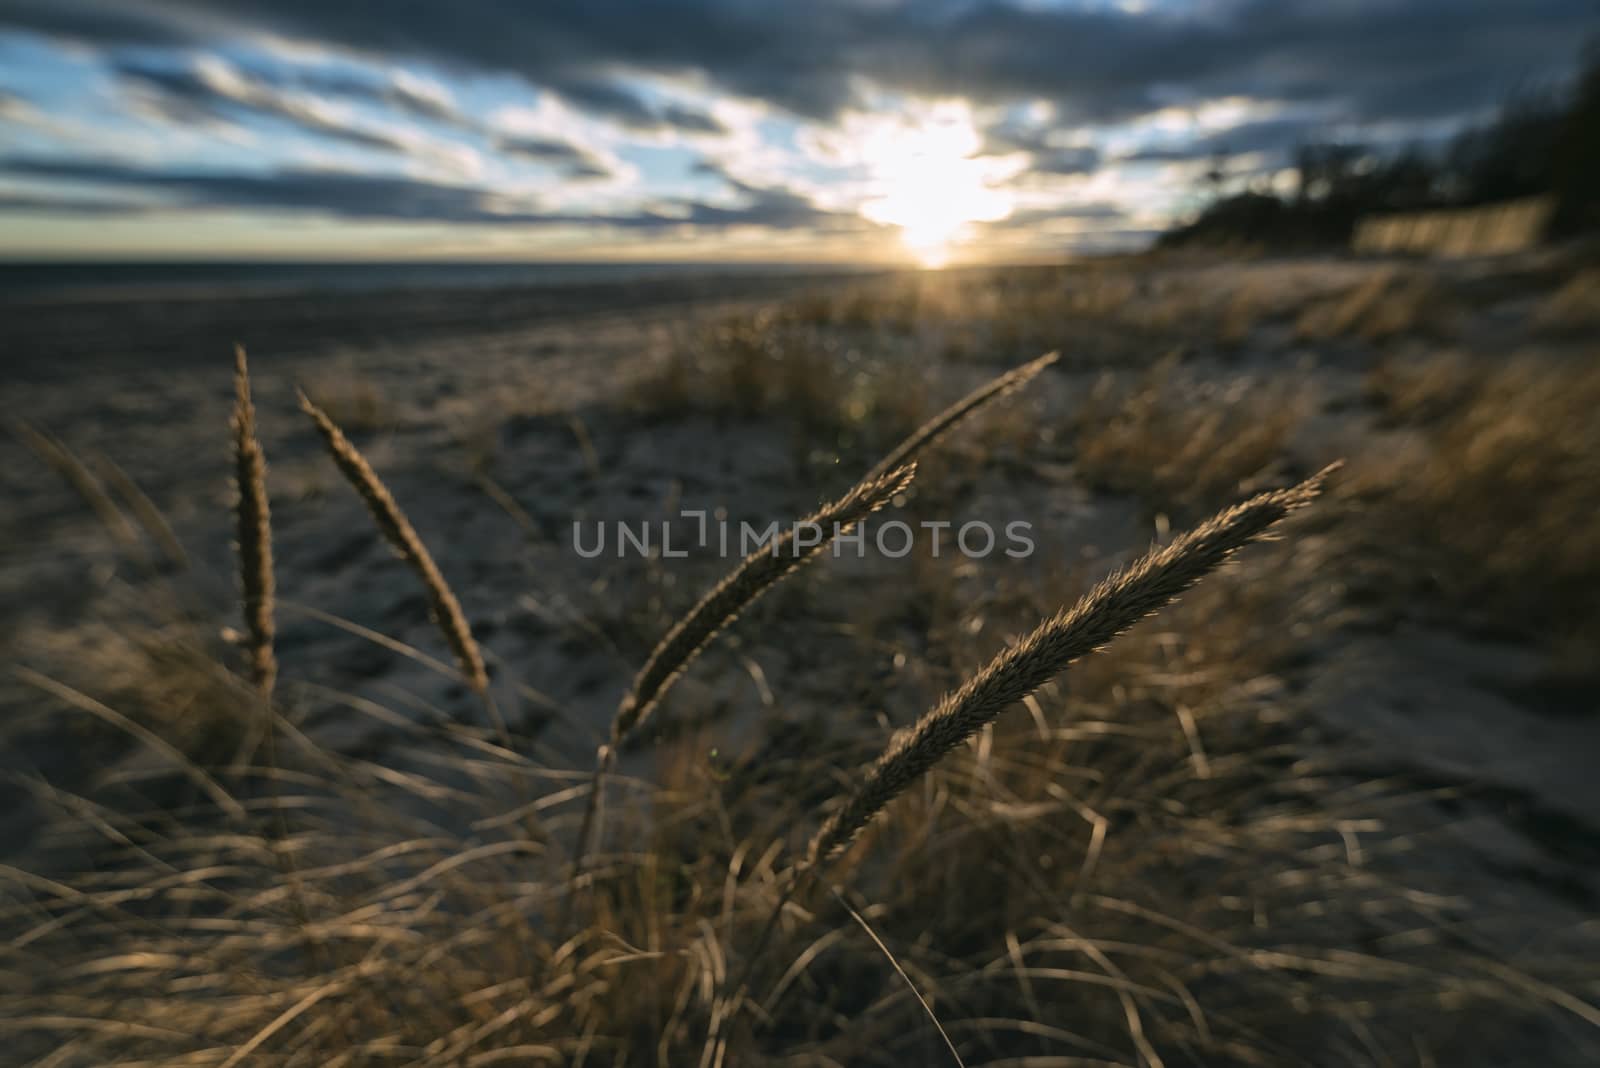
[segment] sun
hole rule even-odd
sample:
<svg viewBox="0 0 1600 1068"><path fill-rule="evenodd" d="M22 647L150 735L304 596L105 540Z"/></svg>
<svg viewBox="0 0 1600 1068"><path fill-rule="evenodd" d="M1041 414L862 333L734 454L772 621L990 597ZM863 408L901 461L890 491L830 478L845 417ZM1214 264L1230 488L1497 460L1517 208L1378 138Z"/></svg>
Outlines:
<svg viewBox="0 0 1600 1068"><path fill-rule="evenodd" d="M875 122L859 132L860 156L869 176L869 195L860 208L861 214L871 221L898 227L904 249L924 267L935 268L947 264L973 235L973 224L1003 219L1013 211L1013 199L999 184L1017 170L1016 160L978 155L983 142L973 124L970 108L961 100L933 105L918 114Z"/></svg>

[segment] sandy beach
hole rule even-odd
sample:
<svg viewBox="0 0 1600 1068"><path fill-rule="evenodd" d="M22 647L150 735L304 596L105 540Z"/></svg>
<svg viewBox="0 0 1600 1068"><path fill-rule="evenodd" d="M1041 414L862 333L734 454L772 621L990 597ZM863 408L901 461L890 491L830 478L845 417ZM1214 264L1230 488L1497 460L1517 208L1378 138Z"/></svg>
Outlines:
<svg viewBox="0 0 1600 1068"><path fill-rule="evenodd" d="M293 729L322 749L417 774L431 766L417 724L493 728L451 667L415 581L377 535L296 406L299 385L341 423L391 488L456 591L487 658L495 704L527 756L550 769L583 769L631 677L667 626L733 562L693 536L692 512L759 524L796 518L846 489L896 435L994 374L1053 347L1063 358L1029 388L941 445L897 513L902 519L1029 524L1036 548L1029 556L831 554L759 604L686 674L662 710L656 743L625 755L623 773L658 780L686 762L733 769L822 747L844 759L920 712L991 651L1111 569L1214 507L1347 458L1345 518L1246 557L1176 622L1136 630L1153 660L1126 701L1175 700L1199 773L1228 740L1206 736L1204 700L1239 710L1302 753L1282 774L1400 785L1406 803L1352 814L1334 847L1390 877L1474 900L1474 936L1509 958L1552 939L1590 938L1600 870L1600 795L1591 772L1600 723L1534 644L1377 597L1341 541L1369 472L1425 445L1426 428L1387 416L1373 383L1449 350L1468 362L1531 347L1553 362L1592 360L1592 336L1539 325L1574 268L1543 255L1445 264L1329 258L1232 262L1145 258L1068 266L847 278L733 278L545 288L153 300L14 298L6 307L5 417L61 442L107 494L114 523L15 432L1 440L0 608L6 661L37 673L4 677L6 860L46 863L40 778L70 790L159 789L161 760L36 683L51 678L210 759L238 733L217 725L236 613L227 428L234 340L248 347L268 476L278 573L280 688ZM686 555L579 553L574 524L669 524ZM1148 434L1155 459L1200 471L1141 488L1120 475L1112 432ZM1184 627L1210 632L1240 673L1188 657ZM766 361L766 383L741 394L741 360Z"/></svg>

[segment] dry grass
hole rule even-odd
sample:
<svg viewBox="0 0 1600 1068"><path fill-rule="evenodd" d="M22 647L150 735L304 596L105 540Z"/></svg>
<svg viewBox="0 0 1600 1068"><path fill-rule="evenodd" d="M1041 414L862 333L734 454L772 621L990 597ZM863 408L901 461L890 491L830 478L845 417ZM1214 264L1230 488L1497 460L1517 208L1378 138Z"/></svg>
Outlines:
<svg viewBox="0 0 1600 1068"><path fill-rule="evenodd" d="M258 737L259 712L245 699L248 693L225 664L231 657L215 631L185 618L164 618L138 626L90 626L45 641L31 652L37 661L74 680L92 680L95 699L202 767L219 769L249 752ZM91 774L97 774L101 763L111 764L128 743L124 731L107 729L102 719L77 717L70 731Z"/></svg>
<svg viewBox="0 0 1600 1068"><path fill-rule="evenodd" d="M1600 327L1600 268L1589 268L1577 272L1562 286L1543 300L1535 311L1533 325L1537 331L1559 335L1593 335Z"/></svg>
<svg viewBox="0 0 1600 1068"><path fill-rule="evenodd" d="M1469 401L1477 386L1473 357L1459 351L1447 350L1433 353L1424 359L1392 357L1378 362L1366 374L1363 381L1363 393L1366 400L1378 409L1383 425L1423 427L1432 425L1458 411Z"/></svg>
<svg viewBox="0 0 1600 1068"><path fill-rule="evenodd" d="M996 399L1022 388L1059 359L1059 354L1052 351L992 380L967 395L918 428L873 468L868 477L881 476L906 463L930 446L979 409Z"/></svg>
<svg viewBox="0 0 1600 1068"><path fill-rule="evenodd" d="M628 404L634 412L654 417L681 418L684 414L701 413L736 419L782 419L792 427L799 455L817 450L854 457L880 453L921 424L928 414L923 369L863 358L862 354L805 326L786 323L769 314L730 318L693 333L666 352L653 373L633 384Z"/></svg>
<svg viewBox="0 0 1600 1068"><path fill-rule="evenodd" d="M1462 310L1456 297L1430 272L1391 267L1374 272L1367 280L1354 284L1341 293L1310 303L1294 325L1297 338L1303 341L1325 341L1349 337L1375 343L1403 336L1449 338L1457 329Z"/></svg>
<svg viewBox="0 0 1600 1068"><path fill-rule="evenodd" d="M246 356L242 346L236 350L235 390L236 397L232 424L236 498L235 508L237 547L240 564L240 586L245 627L246 647L253 681L265 704L271 704L278 669L275 654L275 626L274 613L275 579L272 554L272 536L264 454L257 438Z"/></svg>
<svg viewBox="0 0 1600 1068"><path fill-rule="evenodd" d="M64 443L45 432L20 421L14 424L14 432L36 457L56 472L94 512L101 525L120 551L135 559L142 558L142 550L137 533L119 506L88 466Z"/></svg>
<svg viewBox="0 0 1600 1068"><path fill-rule="evenodd" d="M843 893L915 983L968 1063L1075 1058L1118 1064L1433 1063L1526 1056L1531 1027L1587 1050L1583 1003L1563 1004L1562 990L1583 991L1584 960L1550 953L1503 966L1462 942L1474 914L1464 903L1393 882L1385 830L1418 799L1358 785L1304 758L1287 721L1270 654L1285 641L1280 608L1250 605L1279 559L1207 587L1162 621L1147 622L1027 702L1027 711L960 745L874 826L872 849L846 856ZM554 924L564 878L559 852L525 832L529 812L570 831L575 777L496 750L471 728L414 726L383 765L292 745L281 779L309 922L300 922L270 850L266 810L247 801L244 817L222 824L207 808L153 813L39 789L54 810L38 875L8 871L1 911L12 939L0 972L14 1054L62 1065L121 1063L206 1065L699 1063L719 986L742 965L782 885L783 843L813 822L814 795L837 791L814 749L770 748L718 770L692 742L663 753L658 782L619 781L628 796L568 933ZM759 964L751 1008L725 1027L726 1063L938 1064L942 1045L897 972L835 901L789 911ZM307 934L322 947L323 964L307 968ZM74 855L99 857L93 870L70 867Z"/></svg>
<svg viewBox="0 0 1600 1068"><path fill-rule="evenodd" d="M77 794L29 781L45 819L26 864L0 870L0 989L9 1054L36 1065L283 1066L569 1064L911 1064L949 1056L928 1011L968 1064L1386 1064L1593 1058L1599 994L1584 946L1505 959L1479 944L1486 918L1467 902L1398 881L1390 856L1418 844L1403 832L1418 798L1385 784L1364 784L1309 757L1280 662L1299 656L1290 576L1310 573L1294 538L1214 581L1053 682L1060 668L1166 602L1310 495L1288 491L1255 499L1146 557L1007 650L905 734L853 735L838 716L817 741L776 733L727 759L693 736L660 752L652 780L616 776L617 814L577 896L564 843L579 840L590 773L546 766L469 723L400 724L382 759L322 750L281 719L278 758L184 804L162 806L117 781ZM1167 372L1107 406L1108 465L1229 438L1205 421L1167 429L1198 404ZM1203 447L1142 485L1187 507L1236 494L1281 451L1282 431L1232 460ZM328 419L317 427L387 533L425 554L380 482ZM832 894L786 901L797 857L833 855L870 821L865 843L834 862ZM639 713L728 616L720 606L661 658ZM1524 443L1510 428L1468 466L1484 482L1529 473L1501 465ZM1466 450L1475 415L1469 402L1439 423L1441 449ZM1556 401L1532 370L1521 385L1530 414ZM915 607L986 610L955 591ZM856 787L850 770L888 743L886 758ZM1560 480L1526 487L1576 502L1582 491ZM1170 436L1140 445L1118 418ZM1033 589L1045 611L1071 599L1064 590ZM252 696L235 684L220 698L240 710ZM1470 514L1473 495L1442 496ZM1027 714L996 718L1016 701Z"/></svg>
<svg viewBox="0 0 1600 1068"><path fill-rule="evenodd" d="M653 650L621 703L611 729L611 744L614 748L639 727L669 686L717 634L751 602L778 581L819 554L838 537L850 531L861 519L885 506L910 485L917 467L912 463L881 472L874 470L847 494L790 527L766 547L756 549L694 605Z"/></svg>
<svg viewBox="0 0 1600 1068"><path fill-rule="evenodd" d="M1266 493L1222 513L1101 583L1069 610L1063 609L976 674L888 747L858 792L826 821L808 849L810 863L838 855L885 805L926 773L941 758L1079 658L1102 647L1134 623L1162 607L1248 543L1261 537L1278 521L1316 498L1328 471L1290 490Z"/></svg>
<svg viewBox="0 0 1600 1068"><path fill-rule="evenodd" d="M458 601L423 542L386 486L326 412L301 393L300 404L322 437L333 460L352 487L360 494L380 532L417 576L426 593L432 619L456 657L466 683L481 697L487 695L488 681L484 660Z"/></svg>
<svg viewBox="0 0 1600 1068"><path fill-rule="evenodd" d="M1408 446L1385 448L1358 465L1350 486L1365 535L1357 549L1371 560L1391 560L1392 591L1423 606L1442 606L1458 620L1479 627L1564 642L1577 634L1600 635L1600 544L1593 525L1600 477L1600 424L1593 416L1600 403L1600 370L1590 358L1524 355L1507 361L1448 358L1388 369L1384 396L1392 417L1413 429Z"/></svg>
<svg viewBox="0 0 1600 1068"><path fill-rule="evenodd" d="M1184 518L1194 518L1264 484L1279 472L1289 437L1305 416L1305 403L1292 388L1246 376L1223 381L1196 378L1170 357L1130 383L1112 375L1104 375L1084 402L1076 417L1078 468L1084 478L1106 489L1134 493L1153 508Z"/></svg>
<svg viewBox="0 0 1600 1068"><path fill-rule="evenodd" d="M334 422L351 433L372 434L387 430L396 423L397 409L380 383L350 355L340 358L330 359L303 383L306 393L317 398L319 404Z"/></svg>

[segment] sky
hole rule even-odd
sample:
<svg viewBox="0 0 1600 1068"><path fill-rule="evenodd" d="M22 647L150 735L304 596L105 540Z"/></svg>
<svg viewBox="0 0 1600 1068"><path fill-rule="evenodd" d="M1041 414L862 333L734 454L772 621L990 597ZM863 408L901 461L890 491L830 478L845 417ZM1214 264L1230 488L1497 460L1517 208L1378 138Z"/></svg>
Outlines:
<svg viewBox="0 0 1600 1068"><path fill-rule="evenodd" d="M1305 140L1355 140L1379 146L1439 142L1519 88L1560 78L1600 24L1597 0L387 0L0 0L0 258L911 262L1026 261L1137 247L1197 207L1207 173L1220 161L1230 183L1287 189L1291 151Z"/></svg>

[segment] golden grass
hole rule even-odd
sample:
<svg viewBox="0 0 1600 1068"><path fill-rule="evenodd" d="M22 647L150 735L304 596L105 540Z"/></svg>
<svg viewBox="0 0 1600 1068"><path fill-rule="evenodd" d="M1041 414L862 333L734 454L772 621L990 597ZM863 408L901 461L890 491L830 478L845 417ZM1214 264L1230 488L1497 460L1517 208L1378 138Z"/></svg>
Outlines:
<svg viewBox="0 0 1600 1068"><path fill-rule="evenodd" d="M1232 556L1239 548L1265 535L1279 520L1314 500L1331 468L1291 489L1263 494L1215 516L1108 579L1070 609L1063 609L971 678L889 745L853 798L826 821L810 845L807 856L811 863L839 854L888 802L905 790L946 754L1078 659L1108 644L1116 635L1163 606Z"/></svg>
<svg viewBox="0 0 1600 1068"><path fill-rule="evenodd" d="M455 656L465 680L476 695L487 695L488 679L484 661L461 606L423 542L386 486L360 453L328 415L302 392L299 403L322 437L331 457L352 487L360 494L381 534L417 576L426 593L432 619Z"/></svg>
<svg viewBox="0 0 1600 1068"><path fill-rule="evenodd" d="M1536 330L1557 335L1591 335L1600 328L1600 268L1589 268L1575 273L1558 289L1543 300L1535 311L1533 323Z"/></svg>
<svg viewBox="0 0 1600 1068"><path fill-rule="evenodd" d="M58 473L94 512L102 527L121 551L137 560L143 555L137 534L121 509L87 465L65 444L51 435L20 420L14 424L14 432L39 459Z"/></svg>
<svg viewBox="0 0 1600 1068"><path fill-rule="evenodd" d="M706 594L670 630L650 654L619 707L611 728L611 745L616 746L638 729L672 683L724 626L728 625L755 599L780 580L821 553L835 539L849 532L860 520L890 503L910 486L917 466L911 462L883 472L873 471L845 495L793 525L766 547L756 549ZM798 541L801 529L815 533L815 540Z"/></svg>
<svg viewBox="0 0 1600 1068"><path fill-rule="evenodd" d="M782 735L722 760L695 737L659 753L653 782L617 775L611 789L627 797L577 896L562 849L595 785L587 772L545 766L466 723L400 724L382 760L321 750L283 721L284 759L225 785L201 774L206 800L175 811L151 805L114 783L80 796L30 780L35 802L49 813L27 866L0 870L0 989L10 1050L23 1064L210 1066L778 1063L896 1065L956 1056L970 1063L1235 1064L1503 1061L1595 1052L1594 975L1583 947L1504 961L1475 944L1480 917L1461 901L1398 883L1390 857L1419 843L1403 830L1418 798L1308 758L1287 688L1272 676L1278 649L1296 649L1290 592L1309 569L1294 538L1250 557L1053 682L1061 668L1167 602L1315 493L1316 481L1240 504L1119 573L997 656L889 745L862 779L851 772L884 745L826 722L822 743ZM626 735L722 624L770 584L748 585L749 596L707 595L636 681ZM361 455L308 403L320 433L388 536L427 552ZM791 898L796 859L834 857L829 896ZM963 592L915 597L926 611L986 611ZM1194 502L1255 476L1230 463ZM1510 457L1524 439L1507 429L1489 453ZM1028 590L1051 610L1071 597L1049 588ZM1530 411L1553 400L1530 382L1522 385ZM1449 434L1473 425L1472 405L1443 424ZM872 848L845 848L870 821Z"/></svg>
<svg viewBox="0 0 1600 1068"><path fill-rule="evenodd" d="M1459 620L1478 626L1558 640L1564 633L1600 634L1600 544L1593 521L1600 477L1600 424L1593 415L1600 403L1600 370L1589 358L1526 355L1501 361L1450 356L1386 367L1378 394L1390 416L1414 435L1408 447L1384 450L1355 465L1349 485L1353 509L1362 520L1360 550L1371 561L1392 561L1393 592L1419 606L1443 606Z"/></svg>
<svg viewBox="0 0 1600 1068"><path fill-rule="evenodd" d="M253 681L265 704L271 704L278 669L274 650L275 628L274 613L275 577L273 569L271 525L264 454L257 438L246 355L242 347L236 349L235 387L236 395L232 424L236 495L235 514L241 593L247 652Z"/></svg>
<svg viewBox="0 0 1600 1068"><path fill-rule="evenodd" d="M1196 381L1174 357L1161 361L1131 383L1110 375L1104 375L1076 413L1077 466L1085 480L1108 489L1136 494L1151 507L1186 518L1196 517L1267 482L1283 463L1289 437L1305 417L1305 402L1290 388L1243 376L1221 383Z"/></svg>
<svg viewBox="0 0 1600 1068"><path fill-rule="evenodd" d="M1462 311L1456 297L1430 273L1391 267L1377 271L1364 281L1351 285L1344 292L1311 303L1295 322L1295 335L1301 341L1325 341L1349 337L1375 343L1402 336L1449 337L1456 328Z"/></svg>

